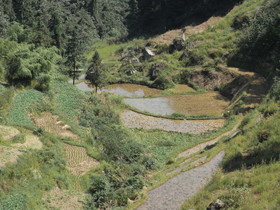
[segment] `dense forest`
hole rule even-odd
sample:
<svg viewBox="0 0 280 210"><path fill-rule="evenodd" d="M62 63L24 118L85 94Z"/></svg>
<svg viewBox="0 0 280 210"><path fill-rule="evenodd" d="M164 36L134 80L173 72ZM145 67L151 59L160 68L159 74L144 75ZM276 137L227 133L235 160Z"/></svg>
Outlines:
<svg viewBox="0 0 280 210"><path fill-rule="evenodd" d="M180 203L181 209L204 209L219 205L216 209L278 209L280 204L279 189L274 186L279 185L280 120L280 0L64 0L0 0L0 210L15 209L133 209L150 204L150 192L164 186L181 174L196 173L192 170L205 166L222 153L220 169L214 168L212 181L193 196L183 198L184 203ZM170 208L159 200L157 208ZM166 103L173 106L170 110L165 107ZM161 192L161 196L169 196L168 192ZM192 178L187 178L185 183L192 182ZM122 93L115 95L114 88ZM198 178L204 174L195 174Z"/></svg>

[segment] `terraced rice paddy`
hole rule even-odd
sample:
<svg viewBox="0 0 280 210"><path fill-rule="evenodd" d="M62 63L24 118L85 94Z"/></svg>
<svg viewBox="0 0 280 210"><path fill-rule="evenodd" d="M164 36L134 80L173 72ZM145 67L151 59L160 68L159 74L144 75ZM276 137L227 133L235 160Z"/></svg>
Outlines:
<svg viewBox="0 0 280 210"><path fill-rule="evenodd" d="M74 175L79 176L84 174L89 170L99 165L99 162L87 155L87 152L85 148L77 146L73 146L68 144L63 143L63 146L65 149L66 158L68 166L70 170Z"/></svg>
<svg viewBox="0 0 280 210"><path fill-rule="evenodd" d="M224 126L225 120L221 119L211 120L174 120L155 117L153 117L126 110L122 112L120 116L123 123L126 127L131 128L155 129L158 129L168 131L179 132L184 133L201 134L210 131L212 131L220 128Z"/></svg>
<svg viewBox="0 0 280 210"><path fill-rule="evenodd" d="M114 85L109 85L102 89L102 91L107 92L113 93L119 95L129 97L141 97L151 95L156 95L161 93L162 91L162 90L151 88L148 87L143 85L131 84L112 84Z"/></svg>
<svg viewBox="0 0 280 210"><path fill-rule="evenodd" d="M217 92L210 92L206 93L190 95L173 95L164 97L152 98L125 98L124 101L127 104L139 110L148 112L153 114L164 115L169 115L175 113L179 113L187 115L216 115L221 116L226 107L229 105L229 101L223 97Z"/></svg>

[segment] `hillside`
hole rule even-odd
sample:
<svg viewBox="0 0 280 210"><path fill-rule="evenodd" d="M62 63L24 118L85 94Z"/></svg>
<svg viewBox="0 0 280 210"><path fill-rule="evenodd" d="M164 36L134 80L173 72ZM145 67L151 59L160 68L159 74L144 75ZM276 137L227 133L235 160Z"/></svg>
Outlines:
<svg viewBox="0 0 280 210"><path fill-rule="evenodd" d="M280 209L279 175L280 171L280 101L280 37L279 24L280 1L250 0L243 1L237 0L190 1L174 0L141 0L109 1L97 0L53 1L35 0L29 1L1 0L0 8L0 210L43 209L220 209Z"/></svg>

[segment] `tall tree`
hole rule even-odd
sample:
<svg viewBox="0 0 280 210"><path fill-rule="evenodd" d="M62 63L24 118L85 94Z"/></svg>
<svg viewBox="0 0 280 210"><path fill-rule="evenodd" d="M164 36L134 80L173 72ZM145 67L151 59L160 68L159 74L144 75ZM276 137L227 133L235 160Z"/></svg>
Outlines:
<svg viewBox="0 0 280 210"><path fill-rule="evenodd" d="M92 58L86 74L86 79L90 80L90 81L95 87L97 93L97 90L105 85L107 81L107 73L106 69L102 66L102 62L98 52L95 52L95 53Z"/></svg>

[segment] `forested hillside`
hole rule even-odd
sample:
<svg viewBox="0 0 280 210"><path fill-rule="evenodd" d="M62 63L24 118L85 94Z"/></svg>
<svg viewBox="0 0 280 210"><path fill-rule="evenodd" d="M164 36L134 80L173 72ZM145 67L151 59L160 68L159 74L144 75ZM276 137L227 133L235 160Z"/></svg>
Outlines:
<svg viewBox="0 0 280 210"><path fill-rule="evenodd" d="M45 209L222 209L280 209L279 189L280 127L280 0L74 0L0 0L0 210Z"/></svg>

